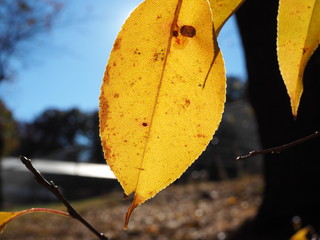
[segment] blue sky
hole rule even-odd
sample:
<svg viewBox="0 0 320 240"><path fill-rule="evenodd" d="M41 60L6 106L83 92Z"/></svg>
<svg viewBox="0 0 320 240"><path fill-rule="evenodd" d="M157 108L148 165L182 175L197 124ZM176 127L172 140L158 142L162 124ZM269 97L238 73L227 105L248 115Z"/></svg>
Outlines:
<svg viewBox="0 0 320 240"><path fill-rule="evenodd" d="M96 0L92 1L86 0L71 0L66 5L61 19L65 19L66 24L60 24L45 35L30 44L28 53L24 55L17 68L14 80L0 84L0 97L12 112L15 118L20 121L30 121L40 114L47 108L52 108L64 110L74 107L90 112L98 109L98 101L103 74L113 42L121 26L130 13L142 0ZM226 63L227 75L238 76L245 81L246 75L242 49L234 18L230 19L221 31L219 38L219 43Z"/></svg>

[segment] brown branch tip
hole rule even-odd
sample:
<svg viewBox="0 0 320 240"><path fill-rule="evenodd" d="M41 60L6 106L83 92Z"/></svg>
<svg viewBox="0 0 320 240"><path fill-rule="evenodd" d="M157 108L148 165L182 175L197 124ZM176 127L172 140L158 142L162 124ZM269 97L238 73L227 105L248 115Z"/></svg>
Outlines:
<svg viewBox="0 0 320 240"><path fill-rule="evenodd" d="M57 186L51 180L50 182L44 178L42 174L33 166L31 159L29 159L23 156L20 156L20 159L22 162L30 172L32 172L37 182L49 190L61 203L65 205L70 216L77 220L84 225L84 226L101 240L108 240L108 239L104 234L99 232L80 215L71 205L66 199Z"/></svg>
<svg viewBox="0 0 320 240"><path fill-rule="evenodd" d="M238 160L243 160L247 158L263 154L270 153L272 154L279 153L282 151L295 146L301 144L314 138L319 136L320 134L320 132L318 131L314 132L314 133L299 139L289 143L279 146L263 150L257 150L251 151L246 155L239 156L235 159Z"/></svg>

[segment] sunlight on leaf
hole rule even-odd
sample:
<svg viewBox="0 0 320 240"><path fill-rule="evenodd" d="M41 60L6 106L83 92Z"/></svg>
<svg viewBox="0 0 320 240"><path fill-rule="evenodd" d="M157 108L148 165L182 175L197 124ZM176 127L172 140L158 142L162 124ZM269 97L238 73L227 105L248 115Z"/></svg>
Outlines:
<svg viewBox="0 0 320 240"><path fill-rule="evenodd" d="M303 90L303 76L305 67L312 54L318 46L320 42L320 0L312 0L308 1L304 0L280 0L278 16L278 36L277 43L278 59L282 76L290 98L293 115L296 117L300 100Z"/></svg>
<svg viewBox="0 0 320 240"><path fill-rule="evenodd" d="M180 0L146 0L130 15L116 39L107 65L100 96L100 132L105 158L123 188L126 196L134 192L134 199L126 215L126 227L131 213L136 207L155 195L161 190L177 179L192 163L202 152L210 141L221 120L226 94L226 83L224 63L213 32L212 14L207 0L184 1Z"/></svg>
<svg viewBox="0 0 320 240"><path fill-rule="evenodd" d="M308 240L309 238L307 236L310 230L309 227L304 227L306 228L303 228L294 234L290 239L291 240Z"/></svg>
<svg viewBox="0 0 320 240"><path fill-rule="evenodd" d="M51 209L37 208L33 208L25 210L16 212L0 212L0 233L2 233L9 222L22 215L34 212L51 213L55 214L69 217L70 216L68 213L56 210Z"/></svg>
<svg viewBox="0 0 320 240"><path fill-rule="evenodd" d="M214 26L216 33L217 36L225 23L231 16L241 5L244 1L245 0L209 0L211 6L212 14L214 17Z"/></svg>

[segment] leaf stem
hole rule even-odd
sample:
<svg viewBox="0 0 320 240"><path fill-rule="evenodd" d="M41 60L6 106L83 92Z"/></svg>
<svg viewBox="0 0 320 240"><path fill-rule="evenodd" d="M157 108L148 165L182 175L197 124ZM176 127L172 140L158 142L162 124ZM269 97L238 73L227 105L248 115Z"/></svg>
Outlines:
<svg viewBox="0 0 320 240"><path fill-rule="evenodd" d="M53 209L41 208L32 208L30 209L25 210L19 212L21 213L21 214L33 212L39 212L50 213L63 216L66 217L70 217L70 214L66 212L61 211Z"/></svg>
<svg viewBox="0 0 320 240"><path fill-rule="evenodd" d="M104 234L99 232L81 216L71 205L66 199L55 184L51 180L50 182L46 180L38 170L34 168L31 161L32 160L20 155L20 159L25 166L32 172L37 182L45 187L52 193L53 193L58 200L65 205L70 216L74 218L80 222L94 234L101 240L108 240L108 239Z"/></svg>
<svg viewBox="0 0 320 240"><path fill-rule="evenodd" d="M320 135L320 131L316 131L316 132L312 134L297 140L283 145L267 149L263 150L256 150L249 152L247 155L239 156L235 159L238 160L243 160L250 157L256 156L262 154L270 153L274 154L275 153L279 153L282 151L297 145L310 140Z"/></svg>

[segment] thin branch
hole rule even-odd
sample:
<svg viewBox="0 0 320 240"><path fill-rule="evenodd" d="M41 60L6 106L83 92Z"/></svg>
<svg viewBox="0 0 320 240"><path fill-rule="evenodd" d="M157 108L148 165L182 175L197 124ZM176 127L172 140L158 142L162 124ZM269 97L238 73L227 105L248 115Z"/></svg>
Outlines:
<svg viewBox="0 0 320 240"><path fill-rule="evenodd" d="M239 156L235 159L238 160L243 160L247 158L262 154L268 153L272 153L272 154L276 153L280 153L282 151L297 145L310 140L316 137L320 136L320 132L318 131L316 131L316 132L312 134L297 140L280 146L263 150L256 150L249 152L247 155Z"/></svg>
<svg viewBox="0 0 320 240"><path fill-rule="evenodd" d="M69 214L74 218L79 221L94 234L101 240L108 240L108 239L104 234L99 232L81 216L70 204L63 195L58 188L53 182L54 181L47 181L38 170L34 168L31 161L32 160L20 155L20 159L25 166L32 172L37 182L47 188L50 192L54 194L59 201L65 205Z"/></svg>

